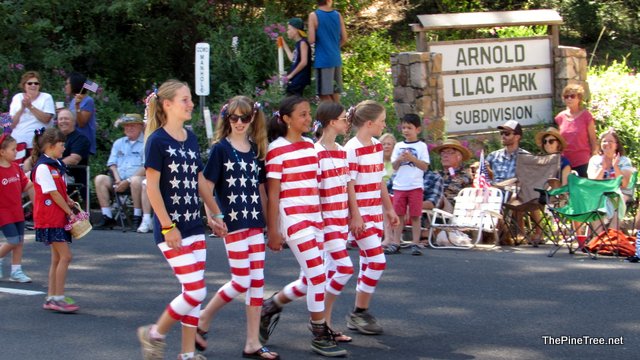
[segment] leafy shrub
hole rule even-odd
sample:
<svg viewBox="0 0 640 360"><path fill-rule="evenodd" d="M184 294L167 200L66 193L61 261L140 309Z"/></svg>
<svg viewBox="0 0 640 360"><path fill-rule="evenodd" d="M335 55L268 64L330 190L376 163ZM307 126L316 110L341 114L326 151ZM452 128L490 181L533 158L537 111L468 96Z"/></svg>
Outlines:
<svg viewBox="0 0 640 360"><path fill-rule="evenodd" d="M598 66L590 68L588 80L591 94L591 100L589 108L596 120L597 135L612 126L618 132L627 154L635 167L640 167L640 144L638 140L640 136L640 99L638 95L640 91L640 77L634 70L630 69L624 61L619 62L615 61L609 66Z"/></svg>

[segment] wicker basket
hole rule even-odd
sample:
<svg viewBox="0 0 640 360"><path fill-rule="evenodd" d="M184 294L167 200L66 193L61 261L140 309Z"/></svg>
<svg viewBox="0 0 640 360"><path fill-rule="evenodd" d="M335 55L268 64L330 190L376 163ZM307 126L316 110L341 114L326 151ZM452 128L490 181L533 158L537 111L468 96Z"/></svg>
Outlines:
<svg viewBox="0 0 640 360"><path fill-rule="evenodd" d="M70 232L73 238L77 240L81 238L87 234L92 230L92 226L88 218L83 220L78 220L71 224L71 228ZM79 204L75 203L76 210L79 212L83 212Z"/></svg>

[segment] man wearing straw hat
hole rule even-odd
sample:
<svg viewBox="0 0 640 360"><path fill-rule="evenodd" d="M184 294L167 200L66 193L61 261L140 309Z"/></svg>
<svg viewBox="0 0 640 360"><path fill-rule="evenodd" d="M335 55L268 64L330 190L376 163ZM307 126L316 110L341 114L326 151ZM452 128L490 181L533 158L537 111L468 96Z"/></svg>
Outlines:
<svg viewBox="0 0 640 360"><path fill-rule="evenodd" d="M110 196L111 192L120 193L130 189L134 207L134 219L133 224L136 229L142 222L142 183L145 174L144 161L144 140L143 135L144 123L142 117L138 114L125 114L115 121L115 126L122 126L125 136L116 140L113 144L107 164L112 176L102 174L96 176L94 181L96 192L103 216L102 221L96 225L95 229L109 229L116 225L116 221L113 217L110 205ZM148 216L150 222L150 214L144 214Z"/></svg>
<svg viewBox="0 0 640 360"><path fill-rule="evenodd" d="M435 147L433 151L439 155L441 159L442 169L439 174L442 178L443 182L443 195L438 207L446 211L451 212L455 204L455 198L462 189L472 185L473 179L469 170L464 167L463 163L471 158L472 154L468 149L461 145L460 141L453 139L447 139L440 145Z"/></svg>

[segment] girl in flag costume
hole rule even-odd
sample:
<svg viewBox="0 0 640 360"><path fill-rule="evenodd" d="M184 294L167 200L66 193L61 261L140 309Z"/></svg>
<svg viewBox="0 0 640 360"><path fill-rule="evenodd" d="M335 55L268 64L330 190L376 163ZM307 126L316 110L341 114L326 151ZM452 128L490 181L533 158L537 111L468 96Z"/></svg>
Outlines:
<svg viewBox="0 0 640 360"><path fill-rule="evenodd" d="M331 316L334 303L351 277L354 271L352 262L346 250L346 244L348 232L348 221L349 213L347 184L351 180L349 170L346 151L335 140L338 135L346 136L349 126L344 107L338 103L332 102L321 102L316 112L316 125L319 138L315 144L315 148L318 155L320 170L320 198L323 222L323 240L322 247L324 254L327 283L325 289L325 316L328 326L332 328ZM350 342L352 338L338 331L332 330L335 340L339 342Z"/></svg>
<svg viewBox="0 0 640 360"><path fill-rule="evenodd" d="M264 159L266 155L267 146L265 118L259 104L244 96L236 96L228 101L221 110L213 146L207 163L204 170L204 175L213 190L222 212L212 214L210 218L223 219L228 232L224 239L225 247L231 270L232 279L221 287L202 312L196 337L196 346L203 350L206 346L206 334L213 318L220 309L241 293L246 293L247 335L242 357L265 359L279 359L278 354L271 351L260 343L258 334L261 308L263 303L265 244L263 231L266 226L264 215L266 211L266 191L264 185L266 178Z"/></svg>
<svg viewBox="0 0 640 360"><path fill-rule="evenodd" d="M138 334L144 359L164 359L165 336L177 321L182 322L182 349L179 359L206 359L201 354L195 354L195 339L200 311L200 305L207 295L204 277L206 257L205 231L201 220L199 198L217 215L220 211L202 173L202 164L196 135L183 127L184 123L190 120L194 105L192 101L190 89L186 83L175 80L168 80L156 91L152 92L147 99L147 122L145 152L145 162L148 196L154 211L154 230L154 239L182 286L182 293L172 300L155 324L139 327ZM214 218L212 224L216 233L225 234L222 219Z"/></svg>
<svg viewBox="0 0 640 360"><path fill-rule="evenodd" d="M380 136L385 128L386 113L383 106L373 101L367 100L348 110L347 115L349 123L357 129L356 136L348 141L345 147L352 179L349 185L350 232L355 239L359 248L360 269L358 276L354 311L347 316L347 327L366 335L382 334L383 330L373 315L368 312L371 297L386 266L386 260L381 244L381 237L383 233L383 216L387 216L392 227L398 226L399 220L394 210L384 182L382 178L384 174L383 147L375 137Z"/></svg>
<svg viewBox="0 0 640 360"><path fill-rule="evenodd" d="M44 309L62 312L75 312L80 308L71 298L64 296L64 290L68 268L72 258L72 254L68 245L71 241L71 235L65 228L73 214L71 207L73 203L68 196L65 178L66 168L60 160L64 151L65 135L56 128L43 128L35 131L33 142L33 151L31 156L34 166L31 175L35 193L34 202L34 224L36 241L44 243L50 247L52 253L49 274L49 284L48 295L43 305Z"/></svg>
<svg viewBox="0 0 640 360"><path fill-rule="evenodd" d="M301 277L267 300L263 305L260 328L261 339L265 344L270 334L269 329L274 326L287 299L294 298L295 285L306 284L307 307L310 314L310 326L313 336L310 348L315 352L325 356L345 356L347 351L338 347L325 320L324 295L326 279L321 251L318 245L322 240L322 222L318 184L318 158L312 141L302 135L310 131L312 121L309 101L297 96L292 96L284 99L269 125L269 138L273 139L268 148L266 165L267 173L268 206L267 210L268 246L271 250L280 251L285 240L301 267Z"/></svg>

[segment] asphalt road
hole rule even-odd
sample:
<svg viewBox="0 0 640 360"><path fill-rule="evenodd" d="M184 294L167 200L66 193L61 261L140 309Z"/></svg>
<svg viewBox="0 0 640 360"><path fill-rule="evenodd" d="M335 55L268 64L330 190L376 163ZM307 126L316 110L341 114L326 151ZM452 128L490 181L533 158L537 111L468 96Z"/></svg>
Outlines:
<svg viewBox="0 0 640 360"><path fill-rule="evenodd" d="M583 255L570 255L563 249L552 258L545 256L551 244L536 249L528 247L502 248L485 247L469 251L427 250L421 258L408 253L388 256L387 269L374 296L371 309L384 327L385 335L365 336L347 331L343 319L354 303L355 276L335 305L334 325L354 336L354 341L346 346L352 359L634 359L640 347L640 313L636 308L640 294L640 264L625 263L619 258L590 259ZM113 231L91 231L88 236L72 244L74 258L69 272L67 294L75 298L82 308L78 314L60 314L40 309L45 295L19 295L7 293L7 288L46 292L46 280L50 256L47 248L29 238L25 244L24 269L35 281L30 284L9 283L6 276L0 283L0 359L141 359L135 331L138 326L153 322L179 290L179 286L149 234ZM223 309L211 326L209 348L204 354L210 359L239 359L243 347L245 330L243 298L238 298ZM285 359L320 359L308 349L310 340L304 301L297 301L287 307L268 345ZM276 254L268 251L266 266L266 294L269 295L299 275L296 263L290 251ZM210 238L208 242L207 285L211 294L229 279L222 240ZM179 350L179 333L176 326L169 335L166 358L174 360ZM623 345L596 345L601 337ZM353 260L357 264L357 252L350 251Z"/></svg>

